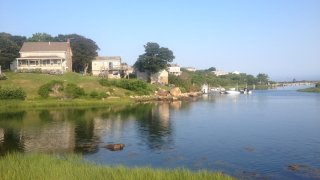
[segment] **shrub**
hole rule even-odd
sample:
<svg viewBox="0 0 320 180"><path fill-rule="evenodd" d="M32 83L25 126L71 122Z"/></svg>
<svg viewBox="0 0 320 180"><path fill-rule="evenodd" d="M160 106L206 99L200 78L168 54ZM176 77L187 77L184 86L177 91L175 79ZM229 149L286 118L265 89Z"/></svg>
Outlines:
<svg viewBox="0 0 320 180"><path fill-rule="evenodd" d="M54 81L50 81L50 82L45 84L39 87L41 88L38 89L38 93L42 98L46 98L50 96L48 95L53 92L60 91L64 90L63 89L63 83L62 81L52 80Z"/></svg>
<svg viewBox="0 0 320 180"><path fill-rule="evenodd" d="M99 83L103 86L114 86L125 89L129 90L134 91L140 94L148 94L150 90L148 87L147 83L144 82L140 80L135 79L131 80L126 79L116 80L100 79Z"/></svg>
<svg viewBox="0 0 320 180"><path fill-rule="evenodd" d="M3 73L1 74L0 75L0 80L6 80L7 78L5 74Z"/></svg>
<svg viewBox="0 0 320 180"><path fill-rule="evenodd" d="M0 99L4 100L5 99L13 99L24 100L26 98L26 94L24 90L22 88L10 87L0 87Z"/></svg>
<svg viewBox="0 0 320 180"><path fill-rule="evenodd" d="M99 95L97 91L93 91L90 93L90 97L93 98L97 98Z"/></svg>
<svg viewBox="0 0 320 180"><path fill-rule="evenodd" d="M320 82L316 83L316 87L315 85L316 88L320 88Z"/></svg>
<svg viewBox="0 0 320 180"><path fill-rule="evenodd" d="M85 92L83 88L79 87L75 84L73 84L69 83L69 85L68 83L65 89L65 92L67 96L68 97L73 98L77 98L81 96L84 96L85 94Z"/></svg>
<svg viewBox="0 0 320 180"><path fill-rule="evenodd" d="M103 92L102 92L100 93L99 94L99 98L105 98L109 96L105 93Z"/></svg>

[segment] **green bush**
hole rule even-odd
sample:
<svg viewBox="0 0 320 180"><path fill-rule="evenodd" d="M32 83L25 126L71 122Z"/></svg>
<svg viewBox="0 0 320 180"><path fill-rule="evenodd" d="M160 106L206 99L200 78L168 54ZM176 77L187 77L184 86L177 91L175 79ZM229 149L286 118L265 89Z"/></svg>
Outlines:
<svg viewBox="0 0 320 180"><path fill-rule="evenodd" d="M26 98L26 94L24 90L22 88L10 87L0 87L0 99L4 100L7 99L13 99L24 100Z"/></svg>
<svg viewBox="0 0 320 180"><path fill-rule="evenodd" d="M99 96L98 92L94 90L94 91L91 92L90 95L91 98L97 98Z"/></svg>
<svg viewBox="0 0 320 180"><path fill-rule="evenodd" d="M85 95L85 92L83 88L79 87L75 84L70 83L68 84L67 85L65 89L65 92L67 96L68 97L73 98L77 98Z"/></svg>
<svg viewBox="0 0 320 180"><path fill-rule="evenodd" d="M48 98L50 93L53 92L54 92L56 86L58 89L56 90L61 91L63 90L63 82L61 81L53 80L41 86L40 87L38 90L38 94L43 98Z"/></svg>
<svg viewBox="0 0 320 180"><path fill-rule="evenodd" d="M0 80L6 80L7 78L5 74L3 73L4 74L0 74Z"/></svg>
<svg viewBox="0 0 320 180"><path fill-rule="evenodd" d="M105 98L109 96L104 92L101 92L100 94L99 92L99 98Z"/></svg>
<svg viewBox="0 0 320 180"><path fill-rule="evenodd" d="M134 79L130 80L126 79L116 80L100 79L99 82L102 86L114 86L125 89L132 91L134 91L140 94L148 94L150 91L148 84L140 80Z"/></svg>
<svg viewBox="0 0 320 180"><path fill-rule="evenodd" d="M315 85L316 88L320 88L320 82L316 83L316 87Z"/></svg>

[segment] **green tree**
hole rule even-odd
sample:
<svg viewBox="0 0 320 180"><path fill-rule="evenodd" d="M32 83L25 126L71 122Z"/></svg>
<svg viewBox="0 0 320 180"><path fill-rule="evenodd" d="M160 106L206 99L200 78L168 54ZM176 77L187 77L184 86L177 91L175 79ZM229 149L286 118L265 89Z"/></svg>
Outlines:
<svg viewBox="0 0 320 180"><path fill-rule="evenodd" d="M99 48L94 41L83 36L76 34L71 34L65 35L59 34L58 36L54 38L54 41L58 41L63 42L67 41L67 39L70 39L73 56L72 58L73 60L73 70L77 72L85 71L85 69L91 69L91 63L94 58L98 55L97 50L98 52Z"/></svg>
<svg viewBox="0 0 320 180"><path fill-rule="evenodd" d="M210 67L210 68L206 70L208 71L216 71L216 68L214 67Z"/></svg>
<svg viewBox="0 0 320 180"><path fill-rule="evenodd" d="M169 49L164 47L160 47L158 43L149 42L144 46L145 50L145 53L139 56L137 60L134 65L135 68L142 72L148 72L149 74L154 73L156 73L163 69L167 68L167 63L172 62L175 57L174 58L173 52Z"/></svg>
<svg viewBox="0 0 320 180"><path fill-rule="evenodd" d="M0 64L2 69L8 69L10 68L10 64L13 60L19 56L19 49L20 49L17 45L17 44L12 41L8 38L6 37L0 36Z"/></svg>
<svg viewBox="0 0 320 180"><path fill-rule="evenodd" d="M3 32L1 32L0 35L0 65L1 65L3 69L8 69L10 68L10 64L15 58L19 57L19 51L23 43L26 39L26 37L22 36L12 36L11 34Z"/></svg>
<svg viewBox="0 0 320 180"><path fill-rule="evenodd" d="M44 33L36 33L31 36L33 37L28 38L27 41L30 42L45 42L54 41L54 39L50 34Z"/></svg>
<svg viewBox="0 0 320 180"><path fill-rule="evenodd" d="M263 73L259 73L257 76L257 79L258 83L263 84L267 84L269 80L269 76L268 75Z"/></svg>

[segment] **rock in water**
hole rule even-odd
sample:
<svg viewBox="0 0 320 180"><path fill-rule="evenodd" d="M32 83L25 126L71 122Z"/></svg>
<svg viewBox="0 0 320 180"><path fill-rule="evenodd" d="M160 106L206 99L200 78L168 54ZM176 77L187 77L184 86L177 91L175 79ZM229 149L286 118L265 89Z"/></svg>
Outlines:
<svg viewBox="0 0 320 180"><path fill-rule="evenodd" d="M170 94L175 97L177 97L181 95L181 91L179 87L175 87L170 90Z"/></svg>
<svg viewBox="0 0 320 180"><path fill-rule="evenodd" d="M123 144L109 144L104 147L112 151L116 151L123 150L123 148L126 146Z"/></svg>

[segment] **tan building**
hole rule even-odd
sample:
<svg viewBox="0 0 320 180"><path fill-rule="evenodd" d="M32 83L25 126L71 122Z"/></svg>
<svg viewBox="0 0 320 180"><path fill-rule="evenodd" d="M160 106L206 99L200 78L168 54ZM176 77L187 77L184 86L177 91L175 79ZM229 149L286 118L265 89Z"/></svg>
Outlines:
<svg viewBox="0 0 320 180"><path fill-rule="evenodd" d="M164 70L162 70L157 73L151 74L151 75L149 79L148 74L147 72L142 72L136 71L137 78L144 81L148 82L150 78L150 81L151 84L157 83L160 84L168 84L168 71Z"/></svg>
<svg viewBox="0 0 320 180"><path fill-rule="evenodd" d="M11 70L21 72L25 72L40 71L46 73L52 72L57 73L72 72L72 51L70 45L69 39L67 42L25 42L19 52L21 56L15 60L11 65Z"/></svg>
<svg viewBox="0 0 320 180"><path fill-rule="evenodd" d="M101 57L97 56L92 62L92 72L93 76L101 76L111 78L119 78L127 76L130 70L130 68L126 63L122 63L122 60L120 56L107 56Z"/></svg>

